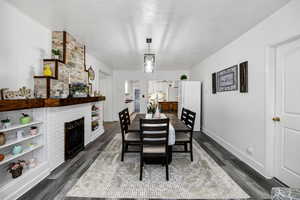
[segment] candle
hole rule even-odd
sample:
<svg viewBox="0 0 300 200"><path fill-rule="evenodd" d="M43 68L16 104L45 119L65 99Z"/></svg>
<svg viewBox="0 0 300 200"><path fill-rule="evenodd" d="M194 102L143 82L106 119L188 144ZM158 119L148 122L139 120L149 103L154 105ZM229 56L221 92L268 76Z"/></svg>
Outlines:
<svg viewBox="0 0 300 200"><path fill-rule="evenodd" d="M69 74L68 83L71 84L71 73L69 71Z"/></svg>

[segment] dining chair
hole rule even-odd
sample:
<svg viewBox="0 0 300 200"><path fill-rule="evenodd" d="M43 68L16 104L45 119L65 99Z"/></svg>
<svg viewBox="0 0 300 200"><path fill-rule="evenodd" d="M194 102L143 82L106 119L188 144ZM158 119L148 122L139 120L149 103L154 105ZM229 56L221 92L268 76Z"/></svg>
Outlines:
<svg viewBox="0 0 300 200"><path fill-rule="evenodd" d="M168 149L169 127L169 118L165 118L167 119L140 119L140 128L141 132L140 137L141 137L140 150L140 180L142 180L144 161L145 158L157 158L161 159L163 165L165 165L166 169L166 178L167 182L169 180L168 157Z"/></svg>
<svg viewBox="0 0 300 200"><path fill-rule="evenodd" d="M128 132L128 127L130 124L129 112L127 115L127 109L125 109L120 112L119 113L119 117L121 130L122 138L122 146L121 161L124 161L124 155L125 153L140 152L138 151L129 151L129 145L135 145L135 146L140 144L140 137L138 132Z"/></svg>
<svg viewBox="0 0 300 200"><path fill-rule="evenodd" d="M195 121L196 117L196 113L187 109L183 108L182 111L181 119L185 124L186 126L190 128L190 132L186 133L181 132L177 133L176 132L176 136L175 145L182 146L183 144L184 148L184 151L177 150L173 150L173 152L182 153L190 153L191 161L193 161L193 134ZM188 150L188 146L189 144L189 148Z"/></svg>

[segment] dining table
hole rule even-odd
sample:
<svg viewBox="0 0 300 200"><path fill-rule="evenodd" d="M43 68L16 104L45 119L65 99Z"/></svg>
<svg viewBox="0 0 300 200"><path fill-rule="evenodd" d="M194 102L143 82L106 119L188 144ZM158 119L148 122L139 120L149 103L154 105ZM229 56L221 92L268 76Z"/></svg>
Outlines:
<svg viewBox="0 0 300 200"><path fill-rule="evenodd" d="M170 124L175 132L174 137L175 137L174 140L175 142L176 134L179 133L188 133L192 130L187 126L186 127L185 123L178 118L177 115L168 113L163 113L163 115L170 119ZM134 118L128 128L128 132L134 132L141 133L140 126L140 119L146 118L146 114L138 113ZM172 148L174 144L170 145L169 143L168 148L168 157L169 165L172 161ZM145 160L146 163L151 164L161 164L161 160L154 158L150 158L152 159Z"/></svg>

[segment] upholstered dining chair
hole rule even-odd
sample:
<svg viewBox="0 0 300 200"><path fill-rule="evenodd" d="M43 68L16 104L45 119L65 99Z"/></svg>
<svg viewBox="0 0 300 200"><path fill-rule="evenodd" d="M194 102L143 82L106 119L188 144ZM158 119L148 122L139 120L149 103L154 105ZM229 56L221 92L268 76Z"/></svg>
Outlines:
<svg viewBox="0 0 300 200"><path fill-rule="evenodd" d="M136 146L140 144L140 138L139 133L133 132L128 132L128 127L130 124L130 119L128 109L125 109L120 112L119 113L119 117L121 130L122 138L122 148L121 157L121 161L124 161L124 155L125 153L140 152L138 151L129 151L129 145L134 145Z"/></svg>
<svg viewBox="0 0 300 200"><path fill-rule="evenodd" d="M141 133L140 135L141 139L140 162L140 180L142 180L144 161L145 158L157 158L161 159L163 165L165 165L166 169L166 178L167 182L169 180L168 157L168 149L169 127L169 119L167 118L165 119L140 119L140 126Z"/></svg>
<svg viewBox="0 0 300 200"><path fill-rule="evenodd" d="M184 146L184 151L177 150L173 150L173 152L182 153L190 153L191 161L193 161L193 134L195 121L196 117L196 113L187 109L183 108L182 110L181 119L185 124L186 126L190 128L190 132L188 133L176 133L176 138L175 145ZM188 146L189 144L189 148L188 150Z"/></svg>

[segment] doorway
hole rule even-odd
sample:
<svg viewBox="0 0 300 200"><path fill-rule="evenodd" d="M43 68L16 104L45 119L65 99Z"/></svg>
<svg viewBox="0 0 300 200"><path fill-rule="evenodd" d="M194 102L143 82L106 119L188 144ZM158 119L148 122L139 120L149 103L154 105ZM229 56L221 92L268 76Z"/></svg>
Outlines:
<svg viewBox="0 0 300 200"><path fill-rule="evenodd" d="M140 100L141 90L136 88L134 90L134 112L139 113L140 111Z"/></svg>
<svg viewBox="0 0 300 200"><path fill-rule="evenodd" d="M275 56L275 98L275 110L273 119L275 126L274 132L275 136L275 159L275 176L280 180L291 187L300 187L300 156L299 158L300 146L300 89L299 91L300 80L299 76L300 72L300 38L280 45L276 47Z"/></svg>

